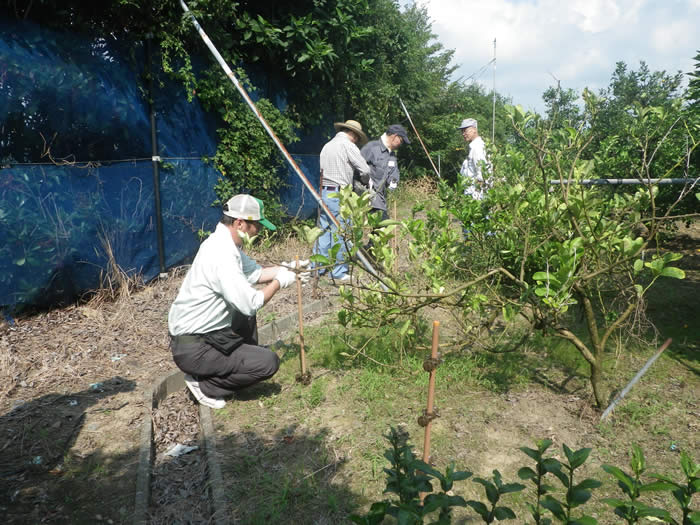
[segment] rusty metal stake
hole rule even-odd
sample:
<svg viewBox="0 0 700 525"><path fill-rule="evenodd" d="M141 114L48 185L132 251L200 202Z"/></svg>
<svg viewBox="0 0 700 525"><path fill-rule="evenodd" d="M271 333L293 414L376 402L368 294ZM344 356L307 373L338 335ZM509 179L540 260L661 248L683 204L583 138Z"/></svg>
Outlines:
<svg viewBox="0 0 700 525"><path fill-rule="evenodd" d="M312 299L319 299L319 290L320 270L317 264L314 264L313 280L312 289ZM323 181L323 171L321 168L319 176L319 191L322 191ZM317 211L316 226L320 228L320 216L321 212L320 207L317 207ZM319 247L319 238L314 243L315 247ZM317 253L315 249L313 253ZM320 253L320 250L317 252Z"/></svg>
<svg viewBox="0 0 700 525"><path fill-rule="evenodd" d="M431 425L433 419L437 416L434 407L435 377L438 359L439 333L439 321L435 320L433 323L433 330L431 356L424 364L424 369L430 369L427 408L424 415L419 418L419 424L425 428L424 435L424 447L422 459L426 464L430 464ZM419 497L422 503L427 495L427 493L420 493ZM431 366L425 366L428 361Z"/></svg>
<svg viewBox="0 0 700 525"><path fill-rule="evenodd" d="M426 416L428 414L428 421L425 427L424 442L423 461L429 464L430 450L431 426L432 420L431 416L433 413L434 406L435 380L436 369L434 367L430 372L429 381L428 396ZM436 360L438 356L439 330L440 321L433 321L433 329L431 355L431 359Z"/></svg>
<svg viewBox="0 0 700 525"><path fill-rule="evenodd" d="M297 379L301 383L306 384L310 384L310 375L306 369L306 360L304 344L303 321L302 287L302 285L299 273L297 273L296 280L298 300L299 337L300 339L300 360L301 372ZM299 269L299 257L297 254L296 259L296 268Z"/></svg>

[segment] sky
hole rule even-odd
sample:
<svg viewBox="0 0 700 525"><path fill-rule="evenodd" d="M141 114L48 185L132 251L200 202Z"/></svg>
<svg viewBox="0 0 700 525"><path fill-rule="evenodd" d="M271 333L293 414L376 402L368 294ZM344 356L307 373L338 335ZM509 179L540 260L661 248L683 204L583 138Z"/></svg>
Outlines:
<svg viewBox="0 0 700 525"><path fill-rule="evenodd" d="M453 63L459 66L453 77L470 83L476 81L491 91L493 84L493 70L491 65L484 68L494 57L494 39L496 39L496 92L511 97L513 103L543 113L542 95L547 88L560 82L562 89L571 88L580 93L585 86L597 93L608 86L617 61L624 61L630 70L638 70L640 61L644 60L652 71L665 71L670 74L693 71L695 64L693 58L700 49L700 0L416 0L417 5L425 5L434 32L445 48L455 50Z"/></svg>

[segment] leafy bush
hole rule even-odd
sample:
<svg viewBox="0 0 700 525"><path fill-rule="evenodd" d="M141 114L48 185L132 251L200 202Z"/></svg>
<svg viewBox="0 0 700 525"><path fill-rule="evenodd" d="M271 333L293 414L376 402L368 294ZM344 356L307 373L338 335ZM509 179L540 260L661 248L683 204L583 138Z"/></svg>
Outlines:
<svg viewBox="0 0 700 525"><path fill-rule="evenodd" d="M467 501L451 493L454 483L471 477L472 472L455 470L454 462L447 469L444 475L415 457L405 432L392 427L385 437L391 444L385 455L392 467L383 469L387 475L386 493L394 494L398 499L388 499L373 503L366 515L353 514L349 517L355 523L370 525L382 523L386 516L393 516L399 523L410 524L424 523L434 512L439 511L437 520L428 523L445 525L451 523L452 507L468 506L475 510L484 523L519 518L511 508L498 505L502 495L521 491L526 487L518 483L503 483L500 472L494 469L492 480L473 477L473 481L483 486L489 506L480 501ZM608 498L603 500L613 507L615 514L631 525L646 517L652 517L674 525L700 525L700 512L692 510L690 506L693 496L700 491L700 465L696 464L688 453L682 451L680 461L684 479L679 483L667 475L650 474L651 482L645 483L640 479L645 470L645 461L641 448L633 444L630 464L633 476L616 467L606 464L602 468L614 477L628 500ZM535 448L521 447L521 451L535 461L535 469L525 465L517 472L520 478L533 484L535 488L534 501L525 502L536 525L552 525L553 519L566 525L597 525L597 519L585 514L574 516L574 510L586 504L591 498L593 490L603 486L599 480L589 478L574 482L574 474L588 459L591 449L585 448L573 451L565 443L562 448L567 462L544 456L552 444L551 440L539 440ZM671 490L680 508L681 520L677 521L668 510L650 506L640 500L641 494ZM560 482L563 492L548 483L552 475ZM433 493L432 480L439 480L441 492Z"/></svg>

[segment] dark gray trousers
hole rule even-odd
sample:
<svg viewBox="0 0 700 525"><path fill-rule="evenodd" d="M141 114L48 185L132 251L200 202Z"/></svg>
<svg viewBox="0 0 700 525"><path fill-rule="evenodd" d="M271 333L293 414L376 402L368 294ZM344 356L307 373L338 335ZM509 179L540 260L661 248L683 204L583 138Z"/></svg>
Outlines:
<svg viewBox="0 0 700 525"><path fill-rule="evenodd" d="M184 338L172 337L170 346L175 364L184 372L191 375L197 380L203 393L209 397L220 398L273 376L279 368L279 358L273 351L257 345L257 322L255 316L249 317L239 316L232 327L233 331L242 337L244 342L229 355L226 355L210 345L201 337L188 336Z"/></svg>

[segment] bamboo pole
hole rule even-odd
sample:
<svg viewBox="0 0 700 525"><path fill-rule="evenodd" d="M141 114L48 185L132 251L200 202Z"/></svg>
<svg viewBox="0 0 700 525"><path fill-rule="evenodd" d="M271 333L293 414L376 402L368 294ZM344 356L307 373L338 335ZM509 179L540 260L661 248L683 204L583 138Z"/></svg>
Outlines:
<svg viewBox="0 0 700 525"><path fill-rule="evenodd" d="M415 126L405 105L401 99L399 99L401 105L415 134L419 141L426 155L438 178L441 178L440 171L436 168L434 163Z"/></svg>
<svg viewBox="0 0 700 525"><path fill-rule="evenodd" d="M296 281L298 300L299 335L300 341L300 355L301 377L306 378L306 361L304 344L303 321L302 289L301 279L298 272L296 276ZM299 269L299 257L297 254L296 259L296 268Z"/></svg>

